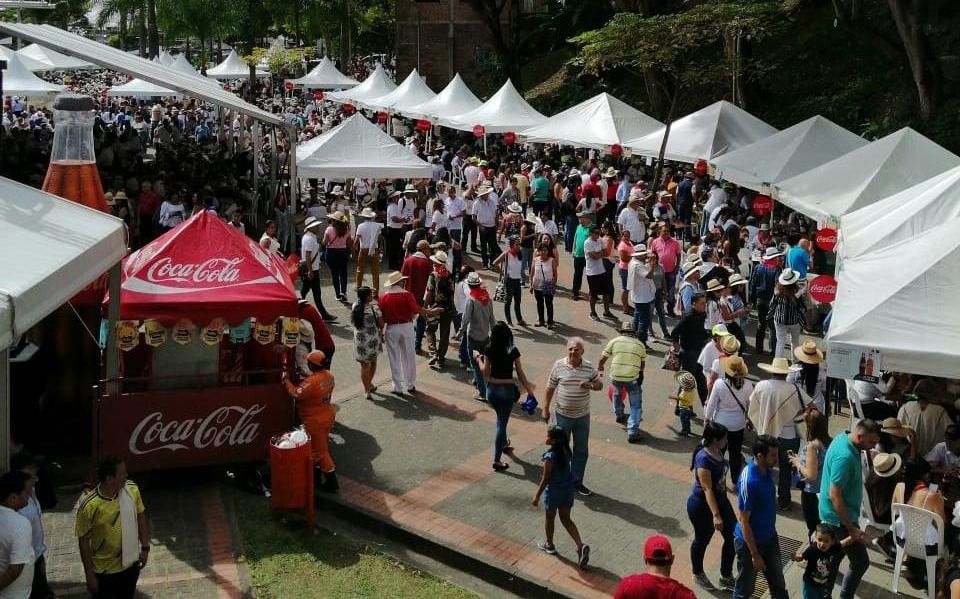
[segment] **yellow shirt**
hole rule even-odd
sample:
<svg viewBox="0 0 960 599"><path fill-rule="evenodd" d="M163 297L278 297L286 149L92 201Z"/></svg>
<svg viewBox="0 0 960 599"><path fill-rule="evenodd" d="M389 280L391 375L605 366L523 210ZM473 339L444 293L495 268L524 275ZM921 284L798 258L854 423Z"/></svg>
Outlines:
<svg viewBox="0 0 960 599"><path fill-rule="evenodd" d="M526 176L521 174L514 177L517 183L517 188L519 199L519 203L526 204L528 198L530 186L529 181Z"/></svg>
<svg viewBox="0 0 960 599"><path fill-rule="evenodd" d="M606 346L601 355L607 358L611 365L611 380L618 382L629 382L636 381L646 356L645 346L638 338L627 336L618 336L610 341Z"/></svg>
<svg viewBox="0 0 960 599"><path fill-rule="evenodd" d="M685 390L681 390L679 394L679 407L685 409L692 408L695 394L695 389L689 389Z"/></svg>
<svg viewBox="0 0 960 599"><path fill-rule="evenodd" d="M93 551L93 560L95 572L103 574L117 573L123 571L122 556L122 543L119 496L112 499L102 496L98 488L81 498L76 515L75 533L78 538L88 537ZM134 500L137 514L143 513L145 509L137 484L127 480L126 485Z"/></svg>

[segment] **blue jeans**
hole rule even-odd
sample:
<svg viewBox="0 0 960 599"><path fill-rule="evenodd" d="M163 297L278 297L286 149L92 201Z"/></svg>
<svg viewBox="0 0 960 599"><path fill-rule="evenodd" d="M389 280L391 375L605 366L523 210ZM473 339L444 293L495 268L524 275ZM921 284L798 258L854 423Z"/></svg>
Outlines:
<svg viewBox="0 0 960 599"><path fill-rule="evenodd" d="M492 383L486 386L486 399L497 415L494 443L493 463L500 462L503 448L507 445L507 426L513 406L518 398L517 389L514 384Z"/></svg>
<svg viewBox="0 0 960 599"><path fill-rule="evenodd" d="M651 325L651 302L646 303L635 303L634 308L633 325L635 333L640 340L645 344L648 338L648 330Z"/></svg>
<svg viewBox="0 0 960 599"><path fill-rule="evenodd" d="M469 360L474 376L474 383L481 397L486 397L486 386L480 366L473 356L473 351L478 351L484 354L489 340L479 341L469 338L467 344L467 349Z"/></svg>
<svg viewBox="0 0 960 599"><path fill-rule="evenodd" d="M663 338L669 338L669 333L665 319L664 300L664 291L661 289L657 289L654 301L652 305L656 312L661 330ZM652 316L648 326L649 334L654 335Z"/></svg>
<svg viewBox="0 0 960 599"><path fill-rule="evenodd" d="M680 417L681 427L681 432L687 434L691 433L690 425L693 413L693 410L690 408L678 408L678 416Z"/></svg>
<svg viewBox="0 0 960 599"><path fill-rule="evenodd" d="M639 433L639 424L642 420L642 386L636 381L622 382L616 381L612 381L613 389L613 403L615 416L620 416L624 414L624 409L622 391L626 390L629 402L630 410L627 427L628 435L632 436Z"/></svg>
<svg viewBox="0 0 960 599"><path fill-rule="evenodd" d="M792 491L793 485L792 468L787 455L787 451L793 451L795 454L799 452L800 444L800 437L792 439L787 439L779 438L778 453L779 462L778 485L778 504L782 507L790 505L792 501Z"/></svg>
<svg viewBox="0 0 960 599"><path fill-rule="evenodd" d="M674 294L676 285L677 275L674 271L674 273L664 273L664 280L666 288L666 294L664 298L666 306L666 313L673 315L674 313L674 303L675 305Z"/></svg>
<svg viewBox="0 0 960 599"><path fill-rule="evenodd" d="M832 584L829 586L823 586L810 583L806 581L803 581L802 592L802 599L830 599L832 595Z"/></svg>
<svg viewBox="0 0 960 599"><path fill-rule="evenodd" d="M422 315L417 318L415 326L415 349L419 352L422 347L422 341L425 331L426 321Z"/></svg>
<svg viewBox="0 0 960 599"><path fill-rule="evenodd" d="M870 560L864 543L853 543L845 548L846 555L849 561L849 565L846 572L843 576L839 598L841 599L851 599L855 597L857 588L865 572L870 566Z"/></svg>
<svg viewBox="0 0 960 599"><path fill-rule="evenodd" d="M771 599L787 599L788 595L785 585L780 557L779 542L775 535L773 538L763 543L756 544L758 551L765 564L765 575L770 593ZM734 541L738 564L738 573L731 599L747 599L753 595L757 575L749 549L743 541L735 537Z"/></svg>
<svg viewBox="0 0 960 599"><path fill-rule="evenodd" d="M461 364L470 364L470 357L467 350L467 336L465 335L460 339L459 348L459 360ZM462 323L462 313L457 313L453 315L454 331L459 331Z"/></svg>
<svg viewBox="0 0 960 599"><path fill-rule="evenodd" d="M524 285L527 283L529 273L532 262L533 252L533 247L527 248L521 247L521 273L522 281Z"/></svg>
<svg viewBox="0 0 960 599"><path fill-rule="evenodd" d="M694 538L691 543L690 552L692 570L694 574L702 574L704 570L704 557L708 546L715 532L712 514L704 492L691 492L687 501L687 513L694 530ZM735 554L734 539L733 535L736 522L736 516L727 496L719 494L716 498L723 525L720 533L722 542L720 571L723 576L732 576Z"/></svg>
<svg viewBox="0 0 960 599"><path fill-rule="evenodd" d="M572 252L574 245L576 229L579 223L577 217L573 214L568 214L565 219L564 234L564 241L565 249L568 253Z"/></svg>
<svg viewBox="0 0 960 599"><path fill-rule="evenodd" d="M579 417L571 418L555 413L556 425L564 429L572 439L572 447L573 459L572 468L575 486L582 484L585 472L585 468L588 457L588 446L590 426L590 414Z"/></svg>

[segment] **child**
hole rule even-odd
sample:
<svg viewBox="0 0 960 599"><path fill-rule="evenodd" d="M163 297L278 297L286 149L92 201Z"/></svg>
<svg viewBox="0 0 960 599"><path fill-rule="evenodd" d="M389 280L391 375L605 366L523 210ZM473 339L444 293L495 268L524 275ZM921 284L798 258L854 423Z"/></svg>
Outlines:
<svg viewBox="0 0 960 599"><path fill-rule="evenodd" d="M681 429L678 434L685 437L691 435L690 424L693 413L693 401L695 396L696 386L696 380L693 374L687 371L681 370L677 372L675 379L679 386L677 395L669 397L676 402L675 414L680 417L681 425Z"/></svg>
<svg viewBox="0 0 960 599"><path fill-rule="evenodd" d="M801 548L793 557L795 562L807 561L803 579L803 599L829 599L840 562L846 554L842 548L853 540L848 536L842 543L836 542L836 528L821 522L816 527L812 540L805 549Z"/></svg>
<svg viewBox="0 0 960 599"><path fill-rule="evenodd" d="M573 477L571 467L572 456L566 431L558 426L551 426L547 432L546 444L550 447L542 456L544 468L532 505L537 506L542 494L544 500L546 541L538 543L538 548L550 555L556 555L557 552L553 542L555 519L559 510L561 523L577 545L578 564L580 568L585 568L589 560L590 547L582 542L579 532L570 515L574 499Z"/></svg>

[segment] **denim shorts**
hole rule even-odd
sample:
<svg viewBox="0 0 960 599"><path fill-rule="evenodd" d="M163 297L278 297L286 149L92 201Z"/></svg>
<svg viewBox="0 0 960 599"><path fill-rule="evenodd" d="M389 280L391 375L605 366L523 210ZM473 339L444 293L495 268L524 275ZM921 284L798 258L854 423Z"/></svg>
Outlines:
<svg viewBox="0 0 960 599"><path fill-rule="evenodd" d="M620 279L622 284L622 289L625 290L627 289L628 273L628 269L618 268L619 272Z"/></svg>
<svg viewBox="0 0 960 599"><path fill-rule="evenodd" d="M553 486L549 485L544 489L543 500L545 510L552 510L562 508L572 508L574 501L574 490L572 485L568 486Z"/></svg>

